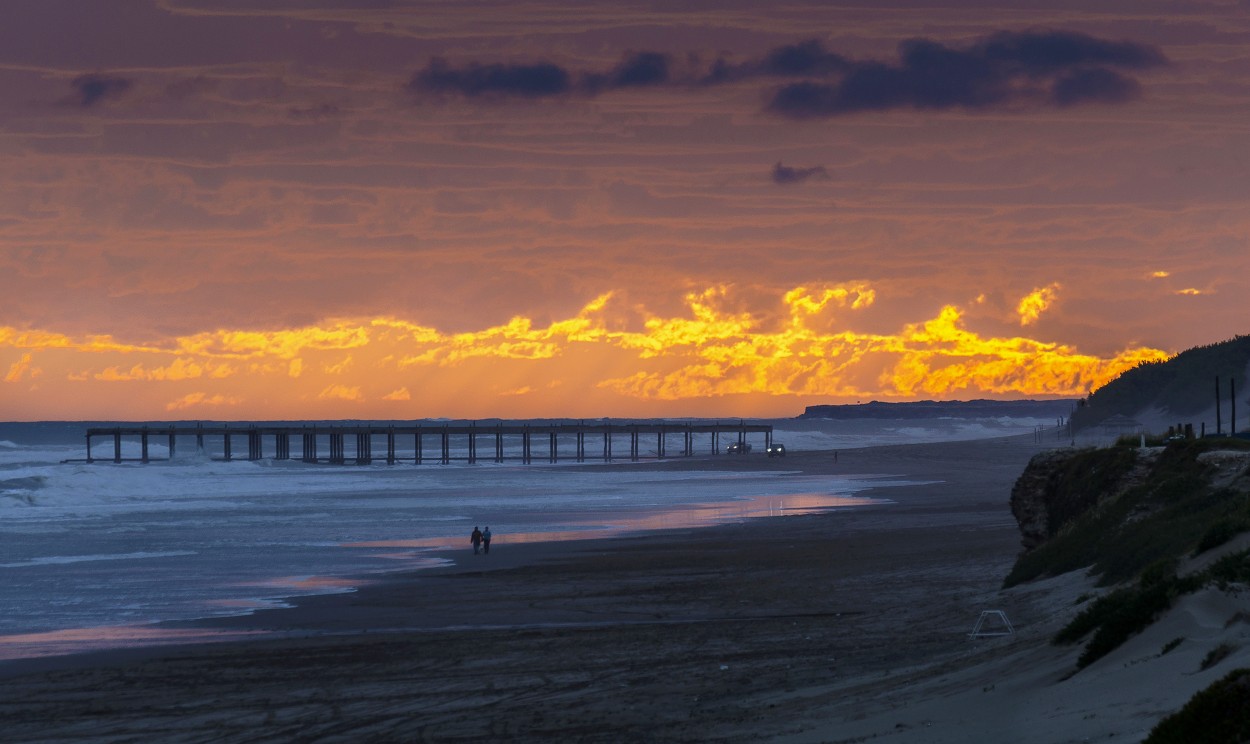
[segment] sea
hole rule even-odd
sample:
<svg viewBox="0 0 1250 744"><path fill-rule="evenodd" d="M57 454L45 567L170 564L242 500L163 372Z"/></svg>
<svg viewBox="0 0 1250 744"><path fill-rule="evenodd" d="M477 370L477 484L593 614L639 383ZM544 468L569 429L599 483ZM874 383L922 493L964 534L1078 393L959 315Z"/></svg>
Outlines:
<svg viewBox="0 0 1250 744"><path fill-rule="evenodd" d="M141 463L138 437L124 438L121 464L113 462L113 441L94 440L96 461L87 463L86 429L119 425L115 422L0 422L0 660L57 655L97 649L208 639L212 632L190 630L181 622L285 606L298 596L349 591L389 573L446 565L449 547L469 552L468 535L476 525L491 526L495 552L517 543L610 536L888 503L889 486L910 483L899 474L853 477L806 475L796 470L700 468L697 461L713 457L710 440L694 442L695 462L680 455L681 443L666 443L666 459L657 459L655 442L637 466L617 456L619 467L603 468L594 463L461 460L415 462L415 444L399 450L396 464L314 464L293 460L224 458L220 441L197 449L181 437L171 458L162 435L149 438L149 462ZM1022 434L1055 423L1050 418L1000 417L982 418L825 420L803 418L747 421L774 425L773 439L792 452L845 450L874 445L989 438ZM629 452L628 438L614 445L614 452ZM747 457L765 457L759 444Z"/></svg>

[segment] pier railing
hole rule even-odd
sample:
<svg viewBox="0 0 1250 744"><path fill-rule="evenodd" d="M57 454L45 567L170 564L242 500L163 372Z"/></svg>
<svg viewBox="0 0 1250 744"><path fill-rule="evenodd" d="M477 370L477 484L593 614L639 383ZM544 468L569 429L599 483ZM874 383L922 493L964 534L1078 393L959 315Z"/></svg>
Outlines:
<svg viewBox="0 0 1250 744"><path fill-rule="evenodd" d="M626 457L618 448L627 439L629 461L696 455L696 436L705 435L709 454L720 454L722 437L748 445L752 435L762 436L765 450L771 445L773 426L739 421L735 423L707 422L480 423L454 424L424 423L340 424L198 424L95 427L86 431L87 462L146 462L174 459L179 442L194 437L196 452L206 453L206 442L220 441L222 460L292 459L292 442L298 443L299 459L306 463L369 464L384 457L386 464L466 461L471 464L481 461L559 462L562 455L580 462L595 458L607 462ZM98 458L93 451L93 439L112 439L112 457ZM123 441L139 443L139 457L123 457ZM166 457L152 457L149 445L162 441L168 444ZM246 441L246 458L233 450L236 440ZM672 456L669 452L670 439L679 443ZM374 456L375 444L379 444L379 458ZM654 436L654 448L645 448Z"/></svg>

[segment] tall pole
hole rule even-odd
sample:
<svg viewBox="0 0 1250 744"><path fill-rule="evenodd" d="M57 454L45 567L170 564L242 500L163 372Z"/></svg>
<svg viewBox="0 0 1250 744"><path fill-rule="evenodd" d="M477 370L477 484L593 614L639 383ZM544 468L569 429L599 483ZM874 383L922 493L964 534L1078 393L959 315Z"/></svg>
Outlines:
<svg viewBox="0 0 1250 744"><path fill-rule="evenodd" d="M1222 432L1222 428L1220 404L1220 398L1219 379L1216 375L1215 382L1215 403L1216 425L1216 436L1219 436Z"/></svg>
<svg viewBox="0 0 1250 744"><path fill-rule="evenodd" d="M1230 435L1236 435L1235 396L1235 383L1234 379L1230 377L1229 383L1230 413Z"/></svg>

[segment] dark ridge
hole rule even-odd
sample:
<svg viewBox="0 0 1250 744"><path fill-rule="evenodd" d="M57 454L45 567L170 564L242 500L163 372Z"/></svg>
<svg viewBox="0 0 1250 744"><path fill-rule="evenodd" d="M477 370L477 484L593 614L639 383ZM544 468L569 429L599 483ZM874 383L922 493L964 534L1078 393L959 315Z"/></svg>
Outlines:
<svg viewBox="0 0 1250 744"><path fill-rule="evenodd" d="M1070 399L1005 401L978 399L967 401L870 402L865 404L808 406L800 418L847 419L906 419L949 418L972 419L1004 417L1065 418L1071 414L1076 402Z"/></svg>
<svg viewBox="0 0 1250 744"><path fill-rule="evenodd" d="M1178 421L1213 409L1216 403L1215 382L1219 378L1221 407L1229 411L1229 380L1233 382L1237 400L1238 430L1244 428L1245 414L1250 412L1247 402L1247 370L1250 365L1250 335L1241 335L1226 341L1189 349L1165 361L1139 364L1093 392L1086 400L1082 400L1072 415L1072 424L1077 431L1094 426L1114 416L1136 417L1147 411L1158 410L1176 417Z"/></svg>

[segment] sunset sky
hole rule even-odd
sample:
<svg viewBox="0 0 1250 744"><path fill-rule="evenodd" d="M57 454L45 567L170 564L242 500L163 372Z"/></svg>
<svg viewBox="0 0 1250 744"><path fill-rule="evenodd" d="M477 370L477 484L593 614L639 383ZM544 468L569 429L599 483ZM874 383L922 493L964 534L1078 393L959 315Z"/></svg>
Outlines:
<svg viewBox="0 0 1250 744"><path fill-rule="evenodd" d="M5 0L0 28L0 420L791 416L813 404L884 400L1079 397L1131 366L1250 331L1250 4L1236 0L1011 3L958 0L632 3L579 0Z"/></svg>

